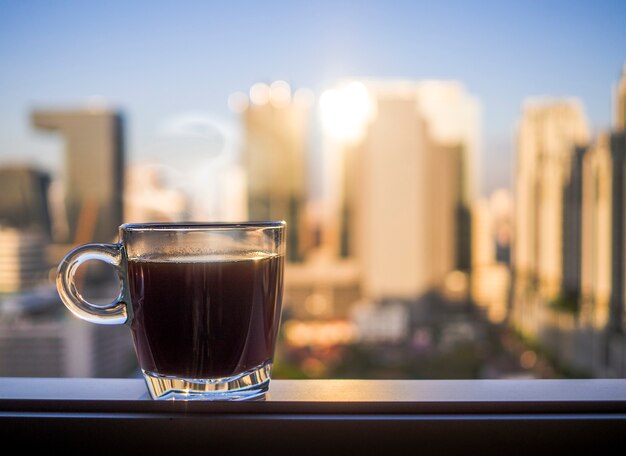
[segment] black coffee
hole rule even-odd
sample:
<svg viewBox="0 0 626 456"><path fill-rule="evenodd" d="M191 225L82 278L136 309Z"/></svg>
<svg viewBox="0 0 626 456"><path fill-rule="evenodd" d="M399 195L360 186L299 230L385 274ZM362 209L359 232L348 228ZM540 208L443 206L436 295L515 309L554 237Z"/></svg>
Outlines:
<svg viewBox="0 0 626 456"><path fill-rule="evenodd" d="M143 370L162 375L195 379L229 377L246 371L272 360L280 318L282 294L283 257L273 256L251 259L214 259L181 261L128 260L129 285L134 315L131 327L140 366Z"/></svg>

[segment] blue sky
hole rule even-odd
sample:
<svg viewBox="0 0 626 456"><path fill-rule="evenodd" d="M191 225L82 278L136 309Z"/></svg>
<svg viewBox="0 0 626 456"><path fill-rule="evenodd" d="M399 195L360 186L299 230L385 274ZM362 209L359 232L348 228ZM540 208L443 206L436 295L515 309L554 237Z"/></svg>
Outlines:
<svg viewBox="0 0 626 456"><path fill-rule="evenodd" d="M32 130L27 116L33 107L75 106L98 94L123 110L128 121L128 150L130 161L149 154L160 124L169 118L187 112L203 112L227 122L236 122L225 103L230 92L248 89L254 82L284 79L296 87L310 87L318 93L345 77L460 80L482 103L484 151L483 164L484 190L509 182L515 126L523 99L531 95L574 96L581 99L594 129L610 127L612 110L611 90L626 59L626 1L525 1L513 2L295 1L255 2L157 1L57 2L0 0L0 161L30 160L52 168L60 162L60 141Z"/></svg>

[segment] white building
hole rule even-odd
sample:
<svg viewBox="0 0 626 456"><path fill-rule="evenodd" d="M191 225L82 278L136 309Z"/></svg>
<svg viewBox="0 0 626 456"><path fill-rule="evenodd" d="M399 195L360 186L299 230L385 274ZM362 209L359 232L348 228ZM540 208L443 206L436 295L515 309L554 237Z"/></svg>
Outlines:
<svg viewBox="0 0 626 456"><path fill-rule="evenodd" d="M442 285L449 274L457 269L469 269L469 208L474 184L474 169L480 145L480 110L478 102L457 82L432 81L416 82L364 82L352 81L340 88L324 93L320 101L326 137L327 170L338 170L328 181L328 225L332 231L326 234L326 240L334 243L341 254L356 257L359 263L363 293L366 299L414 299Z"/></svg>

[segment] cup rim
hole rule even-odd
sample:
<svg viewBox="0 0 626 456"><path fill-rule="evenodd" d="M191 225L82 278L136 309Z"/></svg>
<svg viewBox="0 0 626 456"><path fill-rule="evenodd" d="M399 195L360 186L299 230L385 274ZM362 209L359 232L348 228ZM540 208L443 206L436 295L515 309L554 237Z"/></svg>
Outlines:
<svg viewBox="0 0 626 456"><path fill-rule="evenodd" d="M121 225L120 229L126 231L176 231L229 230L245 230L281 228L286 227L286 222L282 220L279 221L267 220L261 221L225 222L159 222L137 223L126 223Z"/></svg>

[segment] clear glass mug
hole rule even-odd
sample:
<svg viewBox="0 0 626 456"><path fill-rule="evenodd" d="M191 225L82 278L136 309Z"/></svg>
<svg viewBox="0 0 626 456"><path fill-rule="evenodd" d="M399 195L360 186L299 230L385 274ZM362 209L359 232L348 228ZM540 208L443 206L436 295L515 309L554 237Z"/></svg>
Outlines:
<svg viewBox="0 0 626 456"><path fill-rule="evenodd" d="M130 326L137 357L151 396L155 399L199 399L238 400L261 396L268 390L281 313L285 248L285 221L262 222L228 223L124 224L119 229L119 242L115 244L85 244L70 251L58 266L57 289L64 304L77 317L97 324L126 324ZM85 300L76 287L74 277L81 264L90 260L104 261L116 268L121 284L120 295L108 305L96 305Z"/></svg>

